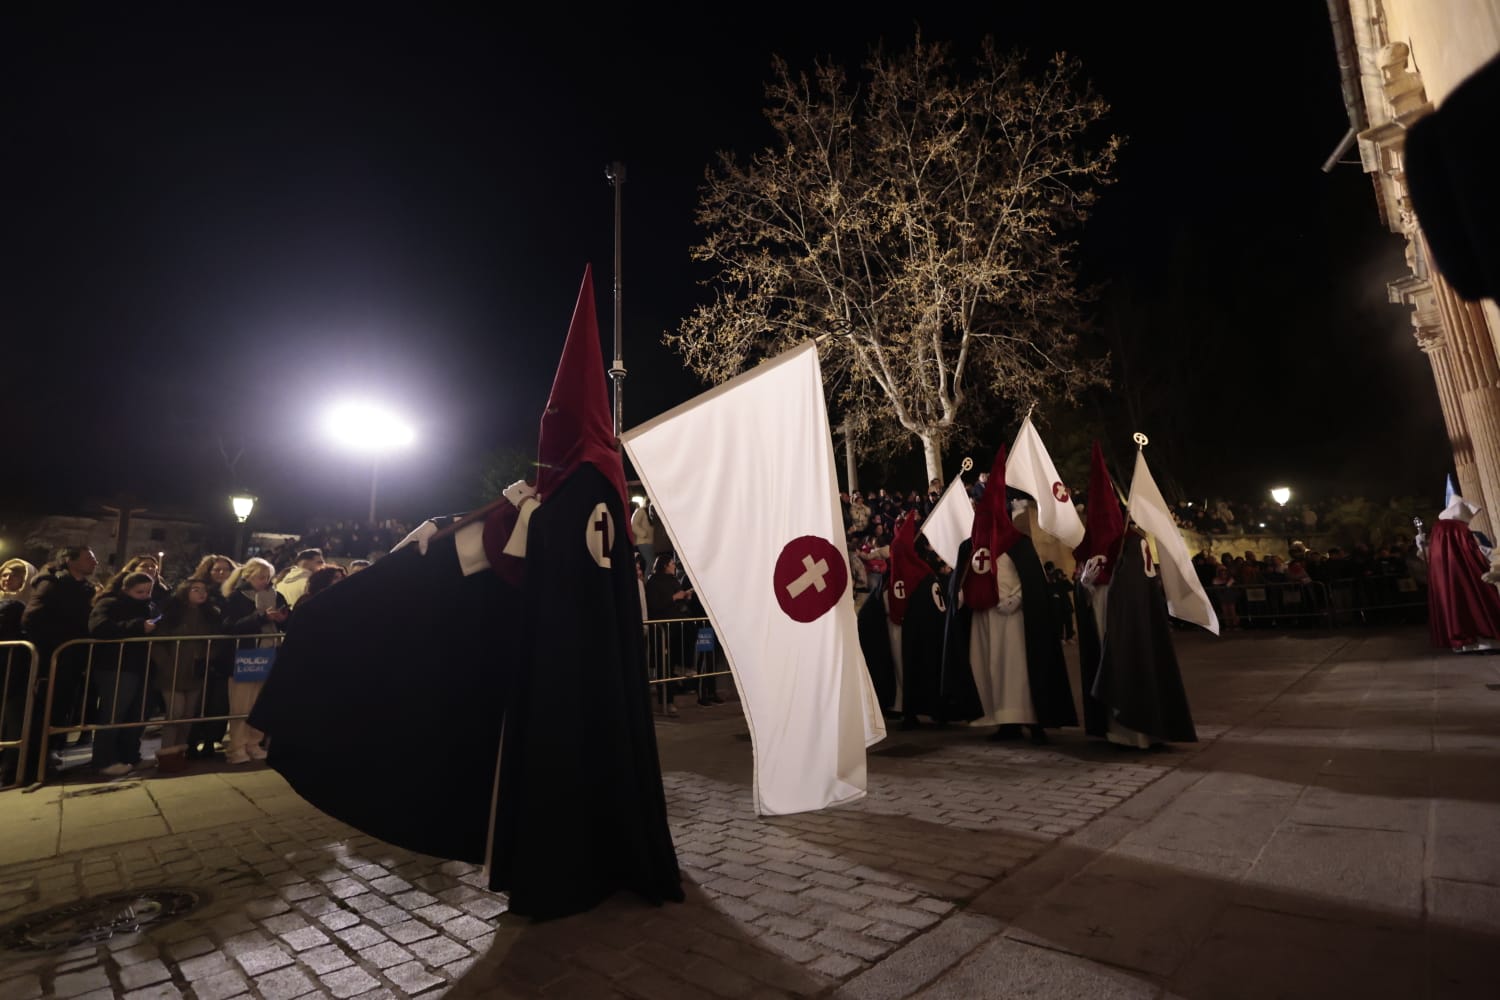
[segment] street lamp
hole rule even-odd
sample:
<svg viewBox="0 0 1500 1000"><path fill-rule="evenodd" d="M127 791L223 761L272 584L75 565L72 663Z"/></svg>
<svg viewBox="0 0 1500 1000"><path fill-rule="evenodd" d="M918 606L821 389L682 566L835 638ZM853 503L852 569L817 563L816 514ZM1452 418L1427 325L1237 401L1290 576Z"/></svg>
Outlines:
<svg viewBox="0 0 1500 1000"><path fill-rule="evenodd" d="M1271 488L1270 493L1273 500L1279 504L1281 516L1280 520L1283 533L1286 539L1289 560L1291 556L1290 541L1291 535L1285 512L1285 507L1291 496L1291 490L1283 486Z"/></svg>
<svg viewBox="0 0 1500 1000"><path fill-rule="evenodd" d="M244 525L254 508L257 498L246 493L238 493L231 496L230 503L239 525ZM235 558L242 561L247 547L247 532L241 528L236 530Z"/></svg>
<svg viewBox="0 0 1500 1000"><path fill-rule="evenodd" d="M369 520L372 526L376 523L376 505L378 478L378 459L381 454L409 446L415 441L415 430L400 417L387 409L366 402L346 402L335 406L327 412L324 429L332 439L342 446L354 451L370 455L372 468L369 510Z"/></svg>
<svg viewBox="0 0 1500 1000"><path fill-rule="evenodd" d="M257 498L247 494L236 494L231 497L230 502L238 523L242 524L246 522L252 511Z"/></svg>

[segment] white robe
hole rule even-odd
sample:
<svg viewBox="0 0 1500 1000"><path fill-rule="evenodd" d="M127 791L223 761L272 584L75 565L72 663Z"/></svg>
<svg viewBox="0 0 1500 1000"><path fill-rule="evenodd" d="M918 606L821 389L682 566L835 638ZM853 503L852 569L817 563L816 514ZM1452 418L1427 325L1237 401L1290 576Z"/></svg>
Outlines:
<svg viewBox="0 0 1500 1000"><path fill-rule="evenodd" d="M892 711L899 712L903 711L903 670L902 625L895 623L889 614L889 596L883 592L882 596L887 614L886 619L894 674L895 690Z"/></svg>
<svg viewBox="0 0 1500 1000"><path fill-rule="evenodd" d="M1000 602L996 607L973 611L970 638L970 662L984 715L970 724L977 726L1004 724L1035 724L1037 720L1031 697L1027 664L1024 616L1021 610L1021 582L1013 560L1003 553L993 563Z"/></svg>

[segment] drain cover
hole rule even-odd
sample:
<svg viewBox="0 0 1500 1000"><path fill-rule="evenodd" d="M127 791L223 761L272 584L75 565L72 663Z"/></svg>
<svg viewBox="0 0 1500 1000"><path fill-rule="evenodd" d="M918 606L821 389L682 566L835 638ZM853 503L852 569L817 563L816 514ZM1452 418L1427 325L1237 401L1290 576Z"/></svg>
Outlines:
<svg viewBox="0 0 1500 1000"><path fill-rule="evenodd" d="M26 916L0 929L0 949L19 951L50 951L103 941L118 934L130 934L171 920L190 912L206 900L207 894L201 890L165 887L156 887L87 898Z"/></svg>

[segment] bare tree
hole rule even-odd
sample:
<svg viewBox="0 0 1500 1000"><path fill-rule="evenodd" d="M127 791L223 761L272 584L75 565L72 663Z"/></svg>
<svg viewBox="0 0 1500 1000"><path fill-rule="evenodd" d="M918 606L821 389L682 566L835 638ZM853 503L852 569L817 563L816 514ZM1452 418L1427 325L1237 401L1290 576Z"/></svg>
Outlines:
<svg viewBox="0 0 1500 1000"><path fill-rule="evenodd" d="M910 50L891 58L878 50L866 61L864 86L854 86L839 66L817 64L810 78L775 60L766 113L777 141L742 165L727 152L707 171L696 219L708 233L692 256L716 265L713 303L700 307L666 338L698 375L716 383L809 337L818 339L829 399L865 447L922 445L929 478L942 478L942 446L991 404L1074 397L1085 386L1103 381L1104 362L1080 360L1076 336L1084 293L1072 265L1073 232L1109 175L1122 139L1094 134L1108 106L1079 80L1079 65L1059 54L1030 76L1021 54L1000 54L987 38L970 77L960 77L947 47L918 38Z"/></svg>

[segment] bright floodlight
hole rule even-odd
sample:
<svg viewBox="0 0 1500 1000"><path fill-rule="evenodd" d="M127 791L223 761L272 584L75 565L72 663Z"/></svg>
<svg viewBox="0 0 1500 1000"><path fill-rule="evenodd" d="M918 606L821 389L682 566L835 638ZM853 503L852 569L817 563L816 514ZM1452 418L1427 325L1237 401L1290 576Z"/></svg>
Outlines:
<svg viewBox="0 0 1500 1000"><path fill-rule="evenodd" d="M1270 492L1273 499L1280 505L1284 506L1290 498L1291 492L1289 488L1283 487L1272 488Z"/></svg>
<svg viewBox="0 0 1500 1000"><path fill-rule="evenodd" d="M358 451L377 453L405 447L413 443L415 436L413 428L389 410L368 403L352 402L337 405L328 412L325 422L325 427L330 437L342 445Z"/></svg>
<svg viewBox="0 0 1500 1000"><path fill-rule="evenodd" d="M243 523L248 519L256 501L256 497L246 494L237 494L231 498L232 509L239 522Z"/></svg>

